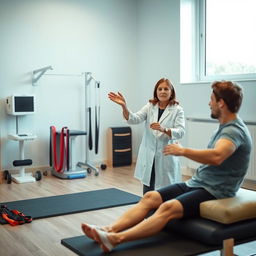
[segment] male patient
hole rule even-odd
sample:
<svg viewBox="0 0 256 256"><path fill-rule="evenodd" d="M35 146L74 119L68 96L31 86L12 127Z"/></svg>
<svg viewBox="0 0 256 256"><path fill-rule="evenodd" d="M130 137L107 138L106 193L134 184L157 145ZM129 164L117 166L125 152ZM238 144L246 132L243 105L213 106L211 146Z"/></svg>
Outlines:
<svg viewBox="0 0 256 256"><path fill-rule="evenodd" d="M104 252L110 252L118 244L151 236L162 230L168 222L174 219L187 218L192 218L200 216L199 206L201 202L208 200L217 199L235 196L244 178L248 167L252 143L251 137L248 130L243 121L239 118L238 113L243 97L242 88L236 83L229 81L218 81L211 84L212 90L209 104L211 111L211 117L219 120L219 127L211 138L207 149L199 150L184 148L179 144L175 144L167 145L163 150L163 155L168 155L183 156L198 162L202 163L192 178L186 182L174 184L155 191L147 192L139 202L127 211L113 223L104 227L99 227L94 225L82 224L82 229L86 236L98 242ZM155 213L149 217L145 218L152 209L156 209Z"/></svg>

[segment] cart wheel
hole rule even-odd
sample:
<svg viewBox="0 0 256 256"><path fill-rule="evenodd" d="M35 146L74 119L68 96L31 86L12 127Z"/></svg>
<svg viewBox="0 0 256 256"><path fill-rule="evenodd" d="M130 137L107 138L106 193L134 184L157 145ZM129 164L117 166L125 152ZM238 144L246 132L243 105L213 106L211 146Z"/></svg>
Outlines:
<svg viewBox="0 0 256 256"><path fill-rule="evenodd" d="M107 167L107 165L105 164L101 164L100 166L101 170L105 170Z"/></svg>
<svg viewBox="0 0 256 256"><path fill-rule="evenodd" d="M95 176L98 176L99 174L99 172L97 170L95 173Z"/></svg>
<svg viewBox="0 0 256 256"><path fill-rule="evenodd" d="M7 179L7 184L11 184L12 182L12 177L10 173L8 173L7 176L6 181Z"/></svg>
<svg viewBox="0 0 256 256"><path fill-rule="evenodd" d="M7 176L9 175L9 171L7 170L5 170L3 174L4 174L4 179L7 180Z"/></svg>
<svg viewBox="0 0 256 256"><path fill-rule="evenodd" d="M87 172L89 175L92 171L91 168L87 168Z"/></svg>
<svg viewBox="0 0 256 256"><path fill-rule="evenodd" d="M42 179L42 175L40 171L36 171L35 173L35 177L36 181L38 181Z"/></svg>

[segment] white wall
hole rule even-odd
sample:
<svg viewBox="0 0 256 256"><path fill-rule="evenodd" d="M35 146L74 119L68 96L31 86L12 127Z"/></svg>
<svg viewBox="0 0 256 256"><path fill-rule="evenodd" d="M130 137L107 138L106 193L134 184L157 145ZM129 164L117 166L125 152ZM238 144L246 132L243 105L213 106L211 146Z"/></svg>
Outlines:
<svg viewBox="0 0 256 256"><path fill-rule="evenodd" d="M209 118L210 114L208 103L210 99L210 95L211 91L210 84L189 84L183 85L179 84L180 67L179 52L180 45L179 34L179 22L180 24L179 8L180 0L175 0L171 1L167 0L161 0L157 1L151 0L140 0L138 6L138 60L139 66L137 72L137 78L139 86L139 95L146 95L145 98L152 94L154 81L163 76L170 78L176 86L177 97L183 107L187 117ZM256 110L256 103L255 99L256 93L256 85L254 80L250 82L239 82L244 88L244 99L239 115L245 120L256 122L255 108ZM187 141L187 133L182 143L186 145ZM203 131L198 131L199 134Z"/></svg>
<svg viewBox="0 0 256 256"><path fill-rule="evenodd" d="M99 155L95 155L92 151L90 158L94 161L104 160L106 155L106 129L110 126L123 125L120 109L108 100L107 93L111 90L117 91L121 86L128 95L132 93L135 82L136 58L136 6L135 1L117 0L68 0L18 0L0 1L0 68L1 72L0 81L1 90L0 94L1 102L0 120L2 155L2 168L8 168L12 167L12 161L18 157L18 146L17 142L7 140L7 134L15 132L15 117L6 115L4 108L4 98L13 94L35 94L37 98L36 106L38 111L35 115L20 117L19 122L20 132L32 132L38 135L38 140L25 143L25 157L32 158L35 166L48 165L49 125L56 125L58 129L65 125L72 129L84 129L84 82L83 77L70 77L44 76L38 81L38 85L33 87L31 83L31 71L50 65L55 69L46 73L79 74L85 71L90 71L96 79L101 81L101 118ZM76 153L78 160L84 160L84 147L78 139L78 149Z"/></svg>
<svg viewBox="0 0 256 256"><path fill-rule="evenodd" d="M145 104L149 99L153 97L153 90L156 82L163 77L169 78L175 84L179 102L182 96L178 93L179 69L179 0L162 0L158 1L152 0L140 0L138 3L138 15L137 38L137 53L138 59L137 82L137 88L135 96L137 96L137 104L133 106L138 108ZM137 133L139 137L138 138L141 138L143 131L143 125L138 128L133 128ZM136 140L140 143L140 139Z"/></svg>
<svg viewBox="0 0 256 256"><path fill-rule="evenodd" d="M0 5L0 31L1 35L0 46L0 66L1 70L0 83L1 88L0 95L1 101L0 126L3 168L9 167L17 154L17 142L7 141L7 134L15 131L15 121L13 117L6 116L3 106L3 99L14 93L35 93L38 98L37 104L38 113L33 116L24 117L20 122L21 129L30 130L38 135L38 139L27 144L26 152L34 161L35 165L48 165L48 146L49 126L54 123L59 127L66 125L76 129L84 129L83 111L81 107L83 103L83 80L76 77L65 78L61 77L43 76L40 80L37 87L31 87L31 71L44 66L52 65L55 73L78 73L90 70L101 83L101 111L100 148L98 156L92 153L90 158L96 161L102 161L106 159L106 129L111 126L126 125L122 118L120 107L108 101L107 96L108 91L121 91L126 97L129 107L135 111L144 105L152 95L155 82L162 77L169 77L175 85L178 99L184 108L186 116L203 117L208 117L210 112L208 106L210 91L210 84L179 85L179 78L179 4L180 0L92 0L27 0L19 1L11 0L7 1L1 0ZM247 120L256 121L255 111L256 107L256 86L254 82L242 83L245 90L244 102L240 112L241 117ZM143 125L133 126L133 153L136 157L143 130ZM83 156L80 145L78 155Z"/></svg>

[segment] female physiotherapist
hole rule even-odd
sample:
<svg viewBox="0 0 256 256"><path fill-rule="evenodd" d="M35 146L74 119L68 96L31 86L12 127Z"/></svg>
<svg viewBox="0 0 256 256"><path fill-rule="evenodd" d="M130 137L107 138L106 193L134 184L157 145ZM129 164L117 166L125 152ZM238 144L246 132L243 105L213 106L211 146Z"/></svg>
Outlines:
<svg viewBox="0 0 256 256"><path fill-rule="evenodd" d="M124 117L129 124L137 124L145 121L145 128L141 144L139 150L134 176L143 183L143 191L144 195L148 191L161 188L161 187L181 181L180 163L178 157L170 155L164 156L162 152L164 147L173 140L181 139L185 132L185 121L183 109L176 100L176 96L174 87L168 79L162 78L156 83L153 94L154 98L150 100L141 110L136 113L131 112L127 107L124 96L120 92L116 93L110 92L108 95L109 99L122 106Z"/></svg>

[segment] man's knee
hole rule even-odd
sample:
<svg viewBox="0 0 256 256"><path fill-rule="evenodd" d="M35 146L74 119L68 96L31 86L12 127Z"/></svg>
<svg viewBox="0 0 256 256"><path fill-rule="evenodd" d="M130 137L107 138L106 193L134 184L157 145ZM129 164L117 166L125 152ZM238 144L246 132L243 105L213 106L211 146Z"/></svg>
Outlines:
<svg viewBox="0 0 256 256"><path fill-rule="evenodd" d="M176 199L172 199L172 200L167 201L161 204L158 210L158 213L161 214L166 215L166 217L171 219L176 218L181 218L183 215L183 207L181 203L177 200Z"/></svg>
<svg viewBox="0 0 256 256"><path fill-rule="evenodd" d="M159 192L155 191L150 191L146 193L145 194L141 200L141 204L142 203L148 206L149 208L154 209L158 208L162 203L163 203L162 198Z"/></svg>

